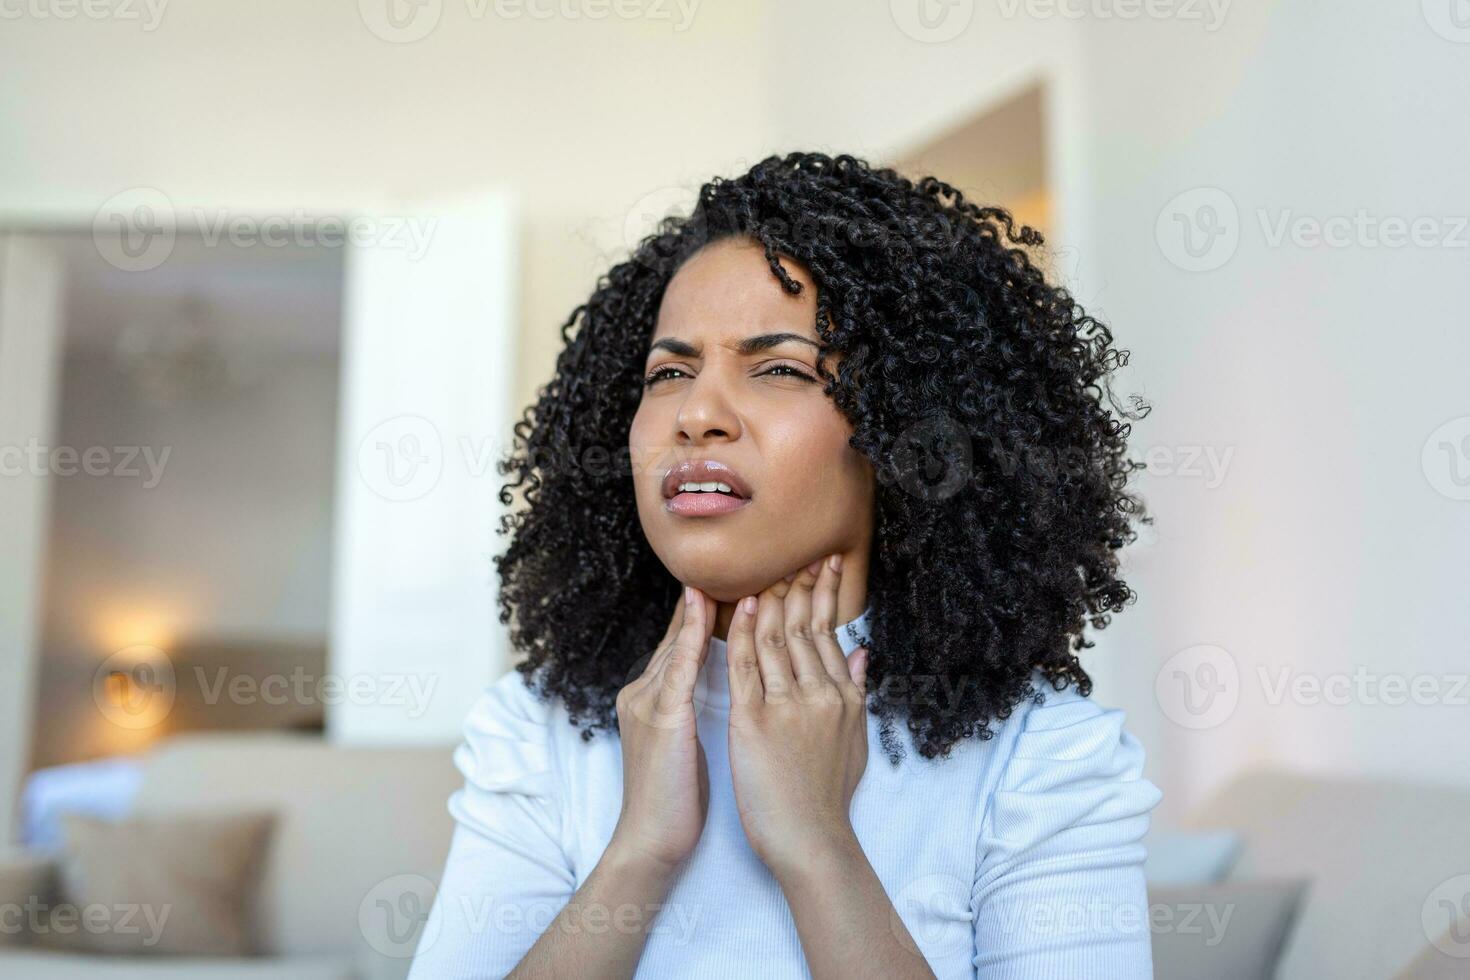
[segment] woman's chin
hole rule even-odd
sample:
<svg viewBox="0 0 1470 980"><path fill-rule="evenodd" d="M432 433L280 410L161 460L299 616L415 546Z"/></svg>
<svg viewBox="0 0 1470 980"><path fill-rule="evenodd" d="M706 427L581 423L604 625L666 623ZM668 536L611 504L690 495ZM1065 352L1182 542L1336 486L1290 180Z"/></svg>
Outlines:
<svg viewBox="0 0 1470 980"><path fill-rule="evenodd" d="M706 595L720 602L733 603L746 596L757 594L784 576L785 572L765 571L766 561L761 562L761 569L730 560L728 549L719 555L690 557L666 565L680 582L697 588ZM796 566L798 559L792 559L792 567Z"/></svg>

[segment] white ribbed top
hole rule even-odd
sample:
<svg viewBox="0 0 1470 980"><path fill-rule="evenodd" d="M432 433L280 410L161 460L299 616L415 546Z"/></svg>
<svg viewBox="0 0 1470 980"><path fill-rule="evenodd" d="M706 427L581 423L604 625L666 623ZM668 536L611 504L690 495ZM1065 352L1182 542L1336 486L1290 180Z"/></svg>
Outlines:
<svg viewBox="0 0 1470 980"><path fill-rule="evenodd" d="M1141 839L1161 794L1142 774L1143 750L1123 728L1123 716L1068 691L1056 693L1038 676L1044 704L1022 703L989 740L960 742L947 760L925 760L906 742L907 755L896 768L883 755L875 717L869 716L869 763L850 808L854 831L908 932L938 978L1121 980L1152 976ZM448 801L457 824L446 869L413 966L411 980L500 977L514 966L591 872L610 839L621 809L621 753L615 733L583 741L560 703L542 704L513 670L487 689L470 713L454 760L467 781ZM776 881L747 844L734 801L727 751L728 695L724 641L714 638L696 692L699 731L710 773L710 806L704 831L651 928L637 972L638 978L809 978L792 914ZM861 644L866 616L859 616L836 631L845 653ZM954 692L913 683L909 697L945 699Z"/></svg>

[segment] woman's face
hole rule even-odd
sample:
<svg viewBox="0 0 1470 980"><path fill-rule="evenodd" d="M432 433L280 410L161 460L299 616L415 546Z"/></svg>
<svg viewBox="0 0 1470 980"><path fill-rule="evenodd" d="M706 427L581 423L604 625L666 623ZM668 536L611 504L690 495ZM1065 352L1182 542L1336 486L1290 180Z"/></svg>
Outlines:
<svg viewBox="0 0 1470 980"><path fill-rule="evenodd" d="M725 239L704 247L681 267L666 289L648 352L643 395L629 434L636 498L643 531L655 552L678 581L699 587L716 600L731 602L764 589L794 570L831 553L843 553L847 569L865 568L872 535L874 477L867 459L847 444L853 429L825 394L817 369L816 288L807 270L790 258L782 261L791 276L805 286L799 296L786 293L773 275L760 246L745 239Z"/></svg>

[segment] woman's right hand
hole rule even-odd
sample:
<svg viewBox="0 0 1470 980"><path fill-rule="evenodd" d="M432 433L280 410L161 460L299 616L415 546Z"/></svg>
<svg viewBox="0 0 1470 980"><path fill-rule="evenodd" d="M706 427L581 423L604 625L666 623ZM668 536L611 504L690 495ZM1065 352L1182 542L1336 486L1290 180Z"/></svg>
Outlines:
<svg viewBox="0 0 1470 980"><path fill-rule="evenodd" d="M709 787L706 757L698 739L694 698L696 681L707 654L715 616L715 602L694 587L685 587L664 637L642 673L618 692L616 704L623 760L623 797L621 815L608 847L638 860L652 861L663 871L671 872L691 854L701 834L708 810Z"/></svg>

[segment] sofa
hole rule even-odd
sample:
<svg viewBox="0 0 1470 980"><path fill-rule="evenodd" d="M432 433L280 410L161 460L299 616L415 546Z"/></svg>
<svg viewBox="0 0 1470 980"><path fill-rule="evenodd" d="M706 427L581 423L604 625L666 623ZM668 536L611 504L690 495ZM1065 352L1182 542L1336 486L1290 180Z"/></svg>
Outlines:
<svg viewBox="0 0 1470 980"><path fill-rule="evenodd" d="M247 958L111 957L43 949L11 923L0 932L0 976L40 980L394 980L406 975L413 947L413 928L419 925L446 855L453 825L445 801L462 780L451 762L451 745L404 748L331 746L311 735L201 735L170 738L149 755L135 801L135 813L198 810L274 811L276 818L254 905L259 956ZM57 866L46 857L12 854L0 864L0 908L24 907L27 902L55 903Z"/></svg>
<svg viewBox="0 0 1470 980"><path fill-rule="evenodd" d="M1228 876L1232 880L1299 878L1308 881L1308 890L1289 931L1277 967L1277 980L1386 980L1434 980L1470 977L1470 941L1456 943L1452 937L1470 937L1470 896L1443 886L1470 873L1470 790L1398 781L1311 777L1284 771L1252 771L1230 782L1192 814L1187 825L1194 830L1229 830L1240 836L1243 847ZM1452 909L1457 906L1461 920L1452 922Z"/></svg>
<svg viewBox="0 0 1470 980"><path fill-rule="evenodd" d="M462 780L452 766L450 746L411 748L337 747L305 735L188 735L167 740L148 757L135 805L136 812L194 809L273 810L278 817L255 903L260 956L249 958L104 957L42 950L8 929L0 931L0 977L65 980L399 980L406 974L417 934L443 863L453 826L444 802ZM1470 959L1446 956L1431 944L1435 888L1470 869L1470 791L1419 785L1319 778L1277 771L1257 771L1233 781L1190 816L1186 830L1230 830L1244 844L1227 880L1299 879L1308 883L1277 960L1279 980L1390 978L1425 980L1470 976ZM54 901L57 869L48 858L14 854L0 862L0 909L38 897ZM1250 980L1230 969L1225 946L1181 968L1159 970L1159 980L1194 980L1206 964L1234 980Z"/></svg>

